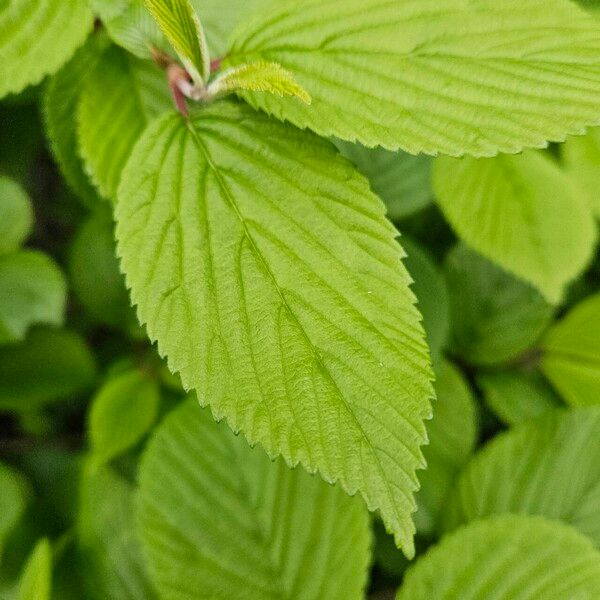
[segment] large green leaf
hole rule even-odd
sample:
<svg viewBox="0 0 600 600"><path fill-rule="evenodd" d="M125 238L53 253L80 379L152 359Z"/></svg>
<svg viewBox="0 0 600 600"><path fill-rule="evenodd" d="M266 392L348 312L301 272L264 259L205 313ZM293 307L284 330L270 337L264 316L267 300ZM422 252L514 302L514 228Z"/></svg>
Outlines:
<svg viewBox="0 0 600 600"><path fill-rule="evenodd" d="M43 77L56 71L67 61L84 41L92 27L92 15L86 0L4 0L0 6L0 97L19 92L29 85L39 83Z"/></svg>
<svg viewBox="0 0 600 600"><path fill-rule="evenodd" d="M590 600L600 597L600 554L587 539L566 525L541 518L510 515L476 522L444 539L434 547L408 571L396 600L520 600Z"/></svg>
<svg viewBox="0 0 600 600"><path fill-rule="evenodd" d="M502 267L536 286L550 302L556 303L562 298L565 286L585 268L592 255L596 240L596 226L586 198L556 163L541 153L532 151L516 156L502 156L486 159L463 158L459 160L446 157L436 160L433 172L434 187L439 205L448 220L460 237L479 252Z"/></svg>
<svg viewBox="0 0 600 600"><path fill-rule="evenodd" d="M201 410L194 400L189 400L171 414L157 431L141 463L138 508L139 531L151 573L161 597L183 600L323 600L357 600L363 597L370 543L368 514L359 498L348 498L339 487L330 486L299 468L290 471L281 459L272 464L260 449L250 449L244 440L231 434L225 427L214 423L208 410Z"/></svg>
<svg viewBox="0 0 600 600"><path fill-rule="evenodd" d="M33 211L29 197L19 184L11 179L0 176L0 255L12 252L18 249L30 233L33 223Z"/></svg>
<svg viewBox="0 0 600 600"><path fill-rule="evenodd" d="M170 109L172 105L165 76L154 64L134 58L119 48L112 47L105 52L81 94L78 113L80 147L87 171L103 196L114 201L121 173L135 143L146 126L154 117Z"/></svg>
<svg viewBox="0 0 600 600"><path fill-rule="evenodd" d="M556 410L543 415L538 419L526 422L495 438L476 454L459 477L450 497L444 514L446 528L453 528L463 523L493 514L510 513L538 514L553 519L564 520L591 538L600 548L600 423L600 407L568 411Z"/></svg>
<svg viewBox="0 0 600 600"><path fill-rule="evenodd" d="M551 321L553 309L534 288L510 275L463 244L459 244L449 252L446 258L445 272L450 296L450 311L452 334L452 352L471 364L484 365L503 363L513 359L533 347Z"/></svg>
<svg viewBox="0 0 600 600"><path fill-rule="evenodd" d="M271 119L243 104L223 101L196 112L189 123L176 113L152 123L138 143L123 174L116 207L118 250L139 318L173 370L180 373L185 387L196 389L202 405L209 403L217 419L226 417L232 429L243 431L251 443L260 442L272 458L281 454L292 466L300 462L311 472L317 471L328 481L340 480L350 494L361 491L371 509L380 509L387 526L408 555L412 553L414 491L418 486L415 470L424 464L419 448L426 436L423 419L429 416L431 394L429 356L393 227L385 220L383 204L369 191L368 184L326 140Z"/></svg>
<svg viewBox="0 0 600 600"><path fill-rule="evenodd" d="M600 404L600 293L596 293L579 304L563 319L550 330L542 342L543 354L541 366L544 372L567 403L576 406Z"/></svg>
<svg viewBox="0 0 600 600"><path fill-rule="evenodd" d="M57 265L47 255L31 250L24 250L19 252L0 256L0 344L23 340L30 326L36 324L61 325L64 318L67 291L65 278Z"/></svg>
<svg viewBox="0 0 600 600"><path fill-rule="evenodd" d="M600 124L598 97L600 90L600 24L568 0L498 0L494 2L458 0L314 0L282 0L277 6L238 31L226 60L227 66L255 60L277 61L294 74L313 99L311 107L247 91L242 95L253 105L303 128L308 127L320 134L417 153L491 156L499 152L516 152L525 147L543 147L547 140L563 140L568 133L581 133L585 125Z"/></svg>

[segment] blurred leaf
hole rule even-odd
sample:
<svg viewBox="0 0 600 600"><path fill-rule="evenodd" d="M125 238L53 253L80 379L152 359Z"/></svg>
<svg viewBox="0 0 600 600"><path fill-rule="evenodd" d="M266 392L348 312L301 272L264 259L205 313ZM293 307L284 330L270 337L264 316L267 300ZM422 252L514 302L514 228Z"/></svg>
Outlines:
<svg viewBox="0 0 600 600"><path fill-rule="evenodd" d="M26 564L19 583L19 590L17 596L17 600L50 600L52 579L52 550L49 542L46 538L38 542Z"/></svg>
<svg viewBox="0 0 600 600"><path fill-rule="evenodd" d="M533 346L550 323L554 310L533 287L510 275L464 245L459 244L448 254L445 267L446 279L450 296L450 308L453 352L471 364L484 365L503 363L515 358Z"/></svg>
<svg viewBox="0 0 600 600"><path fill-rule="evenodd" d="M538 514L551 519L562 520L574 526L600 546L600 434L600 407L568 411L558 410L549 412L534 420L528 421L496 437L474 456L459 477L447 503L444 522L445 529L453 529L464 523L490 515L506 513Z"/></svg>
<svg viewBox="0 0 600 600"><path fill-rule="evenodd" d="M0 347L0 410L27 411L49 402L65 399L88 388L93 384L96 373L94 358L84 341L76 334L67 330L33 329L23 343Z"/></svg>
<svg viewBox="0 0 600 600"><path fill-rule="evenodd" d="M24 250L12 254L0 255L0 344L23 340L31 326L37 324L44 324L58 326L62 325L64 318L67 290L65 278L57 265L46 255L36 251Z"/></svg>
<svg viewBox="0 0 600 600"><path fill-rule="evenodd" d="M386 205L388 218L395 222L429 205L433 198L433 192L431 188L431 170L432 158L422 154L416 156L401 151L391 152L380 147L368 148L357 143L351 143L340 140L335 140L336 145L342 154L352 162L370 181L373 191L382 198Z"/></svg>
<svg viewBox="0 0 600 600"><path fill-rule="evenodd" d="M543 371L566 402L574 406L600 405L600 292L580 303L549 331L542 342L543 354L541 365Z"/></svg>
<svg viewBox="0 0 600 600"><path fill-rule="evenodd" d="M23 515L26 504L25 491L21 476L10 468L0 462L0 559L2 554L3 544L7 535L13 528Z"/></svg>
<svg viewBox="0 0 600 600"><path fill-rule="evenodd" d="M510 272L533 284L551 303L558 303L563 297L566 285L584 270L591 258L596 242L596 227L585 196L555 162L540 152L529 151L520 155L502 155L487 159L464 158L459 160L446 157L438 158L434 164L433 181L438 203L447 218L460 237L477 251Z"/></svg>
<svg viewBox="0 0 600 600"><path fill-rule="evenodd" d="M33 209L29 198L21 186L11 179L0 176L0 255L17 250L29 235L33 225Z"/></svg>
<svg viewBox="0 0 600 600"><path fill-rule="evenodd" d="M517 425L524 421L537 417L559 405L558 399L543 377L538 372L528 373L516 370L503 370L505 371L487 372L477 374L477 383L482 390L485 402L501 421L508 425Z"/></svg>
<svg viewBox="0 0 600 600"><path fill-rule="evenodd" d="M73 54L84 41L92 27L93 19L86 0L11 0L0 3L0 30L2 34L0 41L0 97L19 92L29 85L39 83L45 75L56 72Z"/></svg>
<svg viewBox="0 0 600 600"><path fill-rule="evenodd" d="M92 401L89 423L89 432L91 444L92 461L96 466L104 464L132 447L148 432L156 418L160 400L158 383L140 369L120 374L108 380L100 389Z"/></svg>
<svg viewBox="0 0 600 600"><path fill-rule="evenodd" d="M261 599L286 597L307 600L357 600L363 597L369 559L370 536L368 513L359 498L349 498L339 486L332 487L301 469L289 470L282 459L273 464L261 449L251 449L243 438L234 436L223 424L217 425L208 411L200 408L195 400L189 400L170 414L157 431L142 461L139 479L138 518L140 534L152 576L162 597L196 600L202 598Z"/></svg>
<svg viewBox="0 0 600 600"><path fill-rule="evenodd" d="M528 600L591 599L600 597L600 554L586 538L573 529L559 522L547 521L539 517L508 515L475 522L445 538L422 557L407 571L403 584L398 593L397 600L485 600L492 597L496 600Z"/></svg>
<svg viewBox="0 0 600 600"><path fill-rule="evenodd" d="M418 473L421 488L417 494L418 511L415 516L418 533L432 535L439 526L439 520L446 496L453 481L472 453L477 441L477 419L475 402L468 384L458 369L447 361L443 361L436 370L436 380L435 384L436 398L433 404L433 418L427 425L429 444L422 450L428 465L426 469Z"/></svg>

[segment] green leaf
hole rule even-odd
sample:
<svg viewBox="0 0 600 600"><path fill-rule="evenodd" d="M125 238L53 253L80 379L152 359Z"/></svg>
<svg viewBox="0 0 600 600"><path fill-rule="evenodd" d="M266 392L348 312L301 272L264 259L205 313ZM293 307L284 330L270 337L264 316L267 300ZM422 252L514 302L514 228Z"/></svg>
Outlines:
<svg viewBox="0 0 600 600"><path fill-rule="evenodd" d="M19 184L11 179L0 176L0 255L12 252L18 249L31 232L33 221L33 211L29 197Z"/></svg>
<svg viewBox="0 0 600 600"><path fill-rule="evenodd" d="M79 336L67 330L33 329L23 343L0 347L0 410L30 411L45 403L67 398L89 387L95 379L96 369L94 359L85 343Z"/></svg>
<svg viewBox="0 0 600 600"><path fill-rule="evenodd" d="M415 516L418 531L422 534L431 534L437 529L445 498L455 477L467 461L474 449L477 438L477 419L475 402L468 384L458 369L445 359L436 370L434 413L433 419L428 425L429 444L422 450L428 466L419 476L421 487L417 495L418 510Z"/></svg>
<svg viewBox="0 0 600 600"><path fill-rule="evenodd" d="M514 153L525 147L544 147L547 140L564 140L568 133L581 133L586 125L599 125L598 98L600 91L600 24L568 0L498 0L494 2L466 2L462 0L406 0L398 3L387 0L284 0L239 30L226 58L225 67L257 60L276 61L295 74L300 83L314 99L310 107L251 92L241 94L252 105L300 127L312 129L320 134L414 153L489 156L502 152Z"/></svg>
<svg viewBox="0 0 600 600"><path fill-rule="evenodd" d="M249 448L244 439L231 434L224 426L215 424L207 410L201 410L193 399L171 413L157 431L142 460L139 479L138 516L139 531L151 574L161 597L189 600L228 598L255 600L283 598L310 600L358 600L363 597L369 560L370 538L368 515L360 499L347 497L340 488L329 486L301 469L289 470L281 459L272 464L261 450Z"/></svg>
<svg viewBox="0 0 600 600"><path fill-rule="evenodd" d="M596 293L579 304L548 332L542 343L543 354L541 366L544 372L566 402L574 406L600 404L600 293Z"/></svg>
<svg viewBox="0 0 600 600"><path fill-rule="evenodd" d="M157 116L171 108L172 103L164 75L153 63L136 59L118 48L112 47L105 52L81 94L78 117L80 147L87 171L103 196L114 201L122 170L136 142L148 123Z"/></svg>
<svg viewBox="0 0 600 600"><path fill-rule="evenodd" d="M183 65L196 85L200 86L206 83L210 75L210 57L203 28L194 8L189 0L145 0L145 4L165 36L177 53Z"/></svg>
<svg viewBox="0 0 600 600"><path fill-rule="evenodd" d="M48 539L42 539L37 543L24 568L19 584L19 590L17 596L17 600L50 600L51 596L52 578L52 550Z"/></svg>
<svg viewBox="0 0 600 600"><path fill-rule="evenodd" d="M130 305L129 298L124 282L124 278L120 271L115 248L113 224L110 218L97 214L85 221L74 237L69 256L69 266L70 282L77 297L89 313L99 322L115 327L127 327L135 322L135 316Z"/></svg>
<svg viewBox="0 0 600 600"><path fill-rule="evenodd" d="M539 152L529 152L516 156L503 156L487 159L464 158L460 160L445 157L436 160L433 172L433 182L439 206L458 235L474 249L512 273L536 286L550 302L557 303L561 300L566 285L582 272L591 258L596 241L596 226L584 196L557 164Z"/></svg>
<svg viewBox="0 0 600 600"><path fill-rule="evenodd" d="M78 153L77 124L76 114L81 93L108 43L108 36L95 34L90 37L85 45L79 49L70 61L48 81L43 98L43 111L47 134L52 152L65 179L76 195L93 208L98 205L98 195L84 170L82 159Z"/></svg>
<svg viewBox="0 0 600 600"><path fill-rule="evenodd" d="M419 448L426 436L423 419L429 416L431 390L428 352L393 227L385 220L383 204L369 191L367 183L326 140L268 118L243 104L220 101L195 113L189 122L174 113L155 122L144 132L125 169L116 207L118 250L139 318L174 372L180 372L185 389L196 389L202 405L209 403L217 419L225 417L234 431L242 430L252 444L260 442L272 458L281 455L293 466L299 462L328 481L340 480L350 495L360 490L371 509L378 509L406 553L412 553L415 470L424 464Z"/></svg>
<svg viewBox="0 0 600 600"><path fill-rule="evenodd" d="M24 486L19 475L10 468L0 462L0 559L2 554L3 544L6 537L20 520L24 512L26 503Z"/></svg>
<svg viewBox="0 0 600 600"><path fill-rule="evenodd" d="M80 505L77 523L78 545L83 556L86 573L85 580L88 597L100 600L153 600L156 596L149 581L134 524L134 489L128 482L109 469L104 467L93 472L87 471L82 479Z"/></svg>
<svg viewBox="0 0 600 600"><path fill-rule="evenodd" d="M595 217L600 218L600 128L592 128L585 136L571 137L561 146L561 156L568 172L587 194L587 198L591 204Z"/></svg>
<svg viewBox="0 0 600 600"><path fill-rule="evenodd" d="M360 172L368 178L374 191L386 204L388 217L394 221L400 220L429 205L433 197L430 180L431 172L432 158L425 155L414 156L404 152L391 152L380 147L372 148L339 140L335 140L336 145L344 156L354 163Z"/></svg>
<svg viewBox="0 0 600 600"><path fill-rule="evenodd" d="M508 425L516 425L528 420L539 416L559 406L558 399L542 376L537 372L528 373L516 370L498 371L477 374L477 384L482 390L485 402L501 421Z"/></svg>
<svg viewBox="0 0 600 600"><path fill-rule="evenodd" d="M246 90L261 92L267 92L281 97L288 96L294 96L307 104L311 103L310 96L303 87L298 84L293 74L276 63L261 61L257 61L248 64L244 64L226 70L217 77L209 86L209 93L215 96L224 95L232 92Z"/></svg>
<svg viewBox="0 0 600 600"><path fill-rule="evenodd" d="M24 250L19 252L0 256L0 344L23 340L29 328L35 324L45 324L59 326L63 323L64 318L67 290L65 278L57 265L47 255L31 250Z"/></svg>
<svg viewBox="0 0 600 600"><path fill-rule="evenodd" d="M468 362L477 365L488 365L508 362L534 346L552 319L553 309L534 288L508 274L464 245L459 244L449 252L446 258L445 272L450 296L450 312L452 332L452 352Z"/></svg>
<svg viewBox="0 0 600 600"><path fill-rule="evenodd" d="M543 415L538 419L526 422L496 437L477 453L460 475L448 501L445 513L445 525L447 529L454 528L466 522L496 514L509 513L538 514L551 519L564 520L591 538L600 547L600 437L598 433L600 426L600 407L568 411L556 410Z"/></svg>
<svg viewBox="0 0 600 600"><path fill-rule="evenodd" d="M89 431L93 464L97 466L105 463L133 447L148 431L156 419L160 400L158 383L141 370L131 370L109 379L100 389L92 401L89 423Z"/></svg>
<svg viewBox="0 0 600 600"><path fill-rule="evenodd" d="M8 0L0 3L0 74L0 97L19 92L29 85L37 84L47 75L55 72L69 60L78 47L82 45L92 27L93 19L86 0Z"/></svg>
<svg viewBox="0 0 600 600"><path fill-rule="evenodd" d="M407 573L396 600L484 600L492 597L496 600L527 600L590 599L600 597L600 554L585 537L560 522L547 521L541 518L510 515L476 522L446 538L424 555Z"/></svg>

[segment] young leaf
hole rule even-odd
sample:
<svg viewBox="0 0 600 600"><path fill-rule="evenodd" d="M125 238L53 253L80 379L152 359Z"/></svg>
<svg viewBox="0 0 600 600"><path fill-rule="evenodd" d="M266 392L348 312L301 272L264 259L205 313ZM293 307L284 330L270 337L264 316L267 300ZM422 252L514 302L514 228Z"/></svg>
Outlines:
<svg viewBox="0 0 600 600"><path fill-rule="evenodd" d="M27 561L20 579L17 597L17 600L50 600L51 596L52 582L52 550L48 539L42 539L36 545L33 551Z"/></svg>
<svg viewBox="0 0 600 600"><path fill-rule="evenodd" d="M33 224L33 211L29 197L19 184L9 178L0 176L0 255L12 252L18 249L28 236Z"/></svg>
<svg viewBox="0 0 600 600"><path fill-rule="evenodd" d="M564 524L535 517L509 515L476 522L443 539L408 570L396 600L484 600L492 597L496 600L529 600L590 599L600 597L600 554L585 537Z"/></svg>
<svg viewBox="0 0 600 600"><path fill-rule="evenodd" d="M445 525L448 530L467 522L495 514L510 513L537 514L552 519L562 520L572 525L588 536L600 547L600 437L598 433L600 426L600 407L568 411L556 410L543 415L538 419L524 423L496 437L477 453L461 474L448 500L445 513Z"/></svg>
<svg viewBox="0 0 600 600"><path fill-rule="evenodd" d="M215 96L224 95L232 92L246 90L271 93L281 97L288 96L294 96L307 104L311 104L311 98L304 88L298 84L293 74L277 63L261 61L257 61L228 69L218 76L209 86L209 93Z"/></svg>
<svg viewBox="0 0 600 600"><path fill-rule="evenodd" d="M92 460L94 466L102 465L134 446L149 430L156 418L160 401L159 390L157 382L140 370L131 370L109 379L100 389L92 401L89 424Z"/></svg>
<svg viewBox="0 0 600 600"><path fill-rule="evenodd" d="M463 244L458 244L446 257L445 271L450 300L451 343L452 352L471 364L478 365L489 365L503 363L515 358L532 347L538 340L551 321L554 310L534 288L510 275Z"/></svg>
<svg viewBox="0 0 600 600"><path fill-rule="evenodd" d="M82 45L92 27L93 19L86 0L12 0L0 3L0 74L0 98L12 93L18 93L26 87L40 82L45 75L53 73L68 61L78 47Z"/></svg>
<svg viewBox="0 0 600 600"><path fill-rule="evenodd" d="M105 52L81 94L78 113L80 147L87 171L103 196L114 201L122 170L139 136L151 120L172 107L172 103L163 73L154 65L147 61L139 60L113 46Z"/></svg>
<svg viewBox="0 0 600 600"><path fill-rule="evenodd" d="M23 250L14 254L0 255L0 344L23 340L29 328L35 324L45 324L59 326L63 323L66 303L67 287L65 278L57 265L47 255L31 250Z"/></svg>
<svg viewBox="0 0 600 600"><path fill-rule="evenodd" d="M515 156L500 156L488 159L465 158L460 160L445 157L436 160L433 172L434 188L440 208L459 236L475 249L510 272L535 285L550 302L557 303L561 300L566 284L580 274L590 260L596 241L596 226L585 198L567 175L549 158L538 152L530 152Z"/></svg>
<svg viewBox="0 0 600 600"><path fill-rule="evenodd" d="M162 32L176 51L184 66L196 85L202 85L206 83L210 75L210 56L203 28L190 0L145 0L146 6L158 24Z"/></svg>
<svg viewBox="0 0 600 600"><path fill-rule="evenodd" d="M154 122L140 139L124 171L116 208L118 249L140 322L146 323L150 338L156 340L172 371L180 372L184 386L196 390L202 405L209 403L217 419L226 417L233 430L242 430L251 443L260 442L272 458L281 454L292 466L299 462L328 481L340 480L350 494L361 491L371 509L378 509L407 554L413 553L411 515L417 483L415 470L424 464L419 448L426 436L423 420L430 415L430 365L424 336L393 227L385 220L383 203L369 191L367 182L324 139L271 119L242 103L220 101L193 114L189 122L173 113Z"/></svg>
<svg viewBox="0 0 600 600"><path fill-rule="evenodd" d="M599 124L598 97L600 90L600 23L568 0L498 0L494 2L466 2L462 0L409 0L394 2L387 0L284 0L238 31L224 65L228 67L257 60L276 61L295 74L314 99L310 107L251 92L241 94L252 105L302 128L308 127L320 134L415 153L488 156L546 145L547 140L563 140L568 133L581 133L585 126Z"/></svg>
<svg viewBox="0 0 600 600"><path fill-rule="evenodd" d="M369 559L370 536L368 514L359 498L348 498L339 487L329 486L299 468L290 471L281 459L273 464L260 449L250 449L243 438L235 436L222 425L215 424L207 410L201 410L195 400L189 400L169 415L151 441L141 463L138 502L138 527L151 574L161 597L194 600L235 598L253 600L288 598L308 600L358 600L363 597Z"/></svg>
<svg viewBox="0 0 600 600"><path fill-rule="evenodd" d="M541 365L544 372L566 402L574 406L595 405L600 404L600 292L580 303L561 321L550 330L542 342L543 355Z"/></svg>

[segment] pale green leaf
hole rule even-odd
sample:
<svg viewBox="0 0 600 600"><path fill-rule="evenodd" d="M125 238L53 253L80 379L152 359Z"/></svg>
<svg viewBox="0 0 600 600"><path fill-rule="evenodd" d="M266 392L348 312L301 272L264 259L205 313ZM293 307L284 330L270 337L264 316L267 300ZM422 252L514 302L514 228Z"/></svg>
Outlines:
<svg viewBox="0 0 600 600"><path fill-rule="evenodd" d="M517 370L506 370L481 373L477 375L477 384L481 388L485 402L501 421L508 425L515 425L539 416L548 411L559 406L558 399L548 384L537 371L531 373Z"/></svg>
<svg viewBox="0 0 600 600"><path fill-rule="evenodd" d="M433 198L433 193L431 187L431 172L432 158L425 155L415 156L401 151L391 152L380 147L370 148L340 140L335 140L336 145L344 156L354 163L360 172L368 178L374 191L386 204L388 217L394 221L400 220L429 205Z"/></svg>
<svg viewBox="0 0 600 600"><path fill-rule="evenodd" d="M431 384L428 352L393 227L385 220L383 204L368 190L368 183L325 140L267 117L244 104L220 101L195 113L189 122L175 113L152 123L139 141L124 172L116 206L118 249L138 316L173 371L180 372L185 388L195 388L202 404L209 403L217 419L225 417L233 430L241 430L252 443L260 442L272 458L281 454L292 466L300 462L310 471L318 471L327 482L339 480L350 494L361 491L371 509L380 509L387 526L408 555L412 553L414 490L418 487L415 470L424 464L419 448L426 436L423 419L430 415Z"/></svg>
<svg viewBox="0 0 600 600"><path fill-rule="evenodd" d="M360 499L347 497L339 486L330 486L299 468L291 471L281 459L273 464L260 449L250 449L243 438L235 436L221 424L215 424L208 410L200 408L195 400L189 400L168 416L150 443L141 464L137 515L140 534L151 574L161 597L183 600L360 600L363 596L369 560L370 537L368 513Z"/></svg>
<svg viewBox="0 0 600 600"><path fill-rule="evenodd" d="M561 154L565 165L568 171L586 194L596 217L600 219L600 128L592 128L585 136L569 137L561 147Z"/></svg>
<svg viewBox="0 0 600 600"><path fill-rule="evenodd" d="M494 514L511 513L535 514L567 522L588 536L600 548L600 424L600 408L588 408L569 411L557 410L548 412L537 419L528 421L496 437L477 453L460 475L448 501L444 515L446 528L450 529L467 522Z"/></svg>
<svg viewBox="0 0 600 600"><path fill-rule="evenodd" d="M47 134L52 152L65 179L77 196L93 208L99 203L98 195L84 170L82 160L78 153L77 124L76 114L81 93L108 43L107 36L95 34L90 37L85 45L79 49L70 61L48 81L43 97L43 111Z"/></svg>
<svg viewBox="0 0 600 600"><path fill-rule="evenodd" d="M583 301L568 313L566 317L554 326L545 337L542 343L543 354L541 366L544 372L565 401L573 406L594 405L600 404L600 292Z"/></svg>
<svg viewBox="0 0 600 600"><path fill-rule="evenodd" d="M288 96L294 96L307 104L311 103L310 96L303 87L298 84L293 74L276 63L261 61L257 61L248 64L244 64L226 70L217 77L209 86L209 92L215 96L224 95L232 92L246 90L270 93L281 97Z"/></svg>
<svg viewBox="0 0 600 600"><path fill-rule="evenodd" d="M130 370L109 379L99 390L92 401L89 423L89 432L91 445L92 461L96 466L106 463L134 446L149 430L156 418L160 400L158 383L141 370Z"/></svg>
<svg viewBox="0 0 600 600"><path fill-rule="evenodd" d="M445 216L460 237L476 250L505 269L537 287L550 302L557 303L561 300L566 285L582 272L591 258L596 241L596 226L585 197L556 163L541 153L532 151L518 156L502 156L486 159L463 158L459 160L446 157L437 159L434 165L433 180L438 203Z"/></svg>
<svg viewBox="0 0 600 600"><path fill-rule="evenodd" d="M201 85L207 82L210 75L210 58L204 31L201 23L190 0L145 0L145 4L159 26L162 32L176 51L182 63L196 84Z"/></svg>
<svg viewBox="0 0 600 600"><path fill-rule="evenodd" d="M427 468L419 474L421 488L417 494L418 510L414 518L420 534L432 534L438 527L440 515L444 505L445 498L455 477L467 461L475 447L477 436L477 419L475 402L468 384L458 369L445 359L436 370L436 378L435 385L436 399L433 404L434 411L433 418L428 424L429 444L422 449L427 463Z"/></svg>
<svg viewBox="0 0 600 600"><path fill-rule="evenodd" d="M509 515L476 522L443 539L409 569L397 596L397 600L515 600L591 600L600 597L600 554L584 536L560 522L548 521L540 517Z"/></svg>
<svg viewBox="0 0 600 600"><path fill-rule="evenodd" d="M42 404L56 400L67 398L88 388L93 384L96 372L94 358L83 340L74 333L67 330L33 329L24 342L0 347L0 410L30 411Z"/></svg>
<svg viewBox="0 0 600 600"><path fill-rule="evenodd" d="M544 147L547 140L564 140L568 133L582 133L585 126L600 124L598 97L600 93L600 24L569 0L498 0L493 2L461 0L303 0L284 0L237 32L225 62L226 67L257 60L276 61L291 71L314 100L310 107L251 92L242 93L252 105L302 128L308 127L320 134L415 153L490 156L502 152L514 153L525 147Z"/></svg>
<svg viewBox="0 0 600 600"><path fill-rule="evenodd" d="M33 211L29 197L19 184L9 178L0 176L0 255L17 250L29 235L33 225Z"/></svg>
<svg viewBox="0 0 600 600"><path fill-rule="evenodd" d="M122 170L139 136L151 120L173 107L164 73L152 63L134 58L118 48L112 47L104 53L81 94L78 113L80 147L87 171L103 196L114 201Z"/></svg>
<svg viewBox="0 0 600 600"><path fill-rule="evenodd" d="M0 344L22 340L31 326L37 324L45 324L59 326L63 323L65 310L67 289L65 277L52 259L38 251L23 250L12 254L0 255Z"/></svg>
<svg viewBox="0 0 600 600"><path fill-rule="evenodd" d="M534 288L510 275L463 244L459 244L447 254L445 267L446 279L450 296L451 342L452 352L471 364L484 365L503 363L516 358L534 346L552 319L553 309Z"/></svg>
<svg viewBox="0 0 600 600"><path fill-rule="evenodd" d="M52 550L48 539L42 539L37 543L28 559L21 576L18 589L17 600L50 600L51 596L52 576Z"/></svg>
<svg viewBox="0 0 600 600"><path fill-rule="evenodd" d="M55 72L68 61L78 47L82 45L92 27L93 17L86 0L4 0L0 5L0 91L0 97L19 92L29 85L38 83L47 75Z"/></svg>
<svg viewBox="0 0 600 600"><path fill-rule="evenodd" d="M26 502L24 486L18 474L10 468L0 462L0 561L2 553L4 540L21 518L25 509Z"/></svg>

